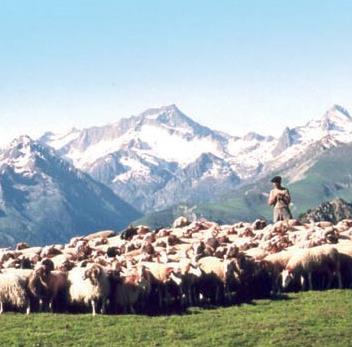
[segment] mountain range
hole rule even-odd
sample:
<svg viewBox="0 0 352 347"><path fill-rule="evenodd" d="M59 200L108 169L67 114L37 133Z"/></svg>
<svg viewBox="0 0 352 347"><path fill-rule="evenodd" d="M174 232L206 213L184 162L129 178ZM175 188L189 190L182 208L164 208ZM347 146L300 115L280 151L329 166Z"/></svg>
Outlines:
<svg viewBox="0 0 352 347"><path fill-rule="evenodd" d="M211 129L196 122L182 112L174 105L149 109L136 116L132 116L104 126L81 129L74 128L63 134L48 131L35 141L25 136L18 139L0 153L1 182L0 201L0 224L1 242L11 241L10 230L23 230L23 234L37 233L31 230L55 229L59 235L54 236L65 238L74 230L82 233L100 228L119 228L133 221L158 226L169 224L174 217L184 213L192 218L206 217L223 223L264 217L271 219L271 210L266 204L271 176L278 174L284 176L284 183L291 191L294 216L336 196L352 201L352 165L349 160L352 153L352 119L348 111L336 104L320 117L311 120L303 125L292 128L285 128L280 137L266 136L251 131L240 137ZM82 200L77 198L76 185L81 186L86 195ZM29 147L36 160L29 160L30 155L25 150L18 150L18 146ZM32 167L36 174L30 174L22 168L26 161L25 167ZM54 193L49 196L40 194L49 187ZM49 209L55 218L44 219ZM44 172L42 158L48 157L45 168ZM38 229L33 226L34 220L42 226Z"/></svg>
<svg viewBox="0 0 352 347"><path fill-rule="evenodd" d="M107 229L119 230L125 226L131 221L141 216L140 213L113 193L109 188L93 179L88 175L78 170L65 160L60 157L53 149L33 140L27 136L21 136L0 152L0 247L12 245L20 241L27 241L33 244L49 244L55 242L67 242L70 237L98 230Z"/></svg>
<svg viewBox="0 0 352 347"><path fill-rule="evenodd" d="M39 141L55 148L61 156L99 181L107 185L126 201L145 214L167 209L179 204L187 204L194 205L219 199L223 201L227 194L259 181L276 172L282 173L289 185L302 180L306 174L319 160L326 149L342 146L352 141L352 119L347 110L338 105L334 105L321 117L311 120L304 125L285 129L280 137L266 136L252 132L240 137L209 129L194 121L183 113L174 105L150 109L137 116L122 119L116 123L81 130L73 129L65 134L45 133Z"/></svg>

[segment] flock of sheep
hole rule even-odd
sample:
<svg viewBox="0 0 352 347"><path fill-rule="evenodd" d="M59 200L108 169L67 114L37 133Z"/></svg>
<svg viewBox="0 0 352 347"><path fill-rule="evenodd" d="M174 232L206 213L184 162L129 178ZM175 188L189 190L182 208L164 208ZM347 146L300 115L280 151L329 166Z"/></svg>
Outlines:
<svg viewBox="0 0 352 347"><path fill-rule="evenodd" d="M253 223L237 223L233 225L221 225L205 220L190 222L184 217L177 218L172 227L152 230L145 226L129 227L118 235L111 231L102 231L83 237L75 237L66 245L59 244L43 247L30 247L24 243L17 244L16 249L0 249L0 313L10 310L29 313L35 311L67 312L118 313L134 312L151 314L200 305L227 305L275 295L284 290L326 289L331 287L350 288L352 283L352 220L344 220L335 225L329 222L308 223L304 224L294 219L273 224L258 220Z"/></svg>

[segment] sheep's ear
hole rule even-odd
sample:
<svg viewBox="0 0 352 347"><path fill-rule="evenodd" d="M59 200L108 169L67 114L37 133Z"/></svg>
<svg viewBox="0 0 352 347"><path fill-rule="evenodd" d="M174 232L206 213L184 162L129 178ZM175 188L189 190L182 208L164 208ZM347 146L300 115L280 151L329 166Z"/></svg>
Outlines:
<svg viewBox="0 0 352 347"><path fill-rule="evenodd" d="M102 268L99 266L95 266L94 271L96 276L100 276L102 272Z"/></svg>

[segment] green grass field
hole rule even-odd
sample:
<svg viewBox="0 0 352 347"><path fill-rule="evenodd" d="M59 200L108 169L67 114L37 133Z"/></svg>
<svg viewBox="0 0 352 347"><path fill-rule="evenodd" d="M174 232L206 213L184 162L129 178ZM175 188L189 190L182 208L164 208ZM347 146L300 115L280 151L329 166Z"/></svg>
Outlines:
<svg viewBox="0 0 352 347"><path fill-rule="evenodd" d="M333 290L323 292L310 292L291 294L284 300L258 300L253 303L225 308L208 309L192 308L184 315L178 315L151 317L127 315L90 317L90 315L34 314L27 316L20 314L8 313L0 316L0 346L139 346L328 346L352 346L352 290Z"/></svg>

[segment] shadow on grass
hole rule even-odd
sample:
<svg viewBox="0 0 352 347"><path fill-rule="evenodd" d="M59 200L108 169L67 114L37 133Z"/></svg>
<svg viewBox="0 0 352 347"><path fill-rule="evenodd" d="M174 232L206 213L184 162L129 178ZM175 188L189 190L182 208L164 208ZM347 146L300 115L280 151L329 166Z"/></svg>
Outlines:
<svg viewBox="0 0 352 347"><path fill-rule="evenodd" d="M202 303L201 305L197 306L180 307L176 306L165 310L158 310L146 312L137 313L138 315L151 317L156 316L187 315L201 314L203 312L209 310L215 310L221 308L226 308L235 306L239 307L245 304L254 306L258 305L258 300L267 300L268 304L273 301L282 301L295 300L295 298L291 297L287 294L282 293L280 294L272 295L268 297L263 297L259 298L235 300L234 302L227 304L220 304ZM259 303L263 305L263 302Z"/></svg>

